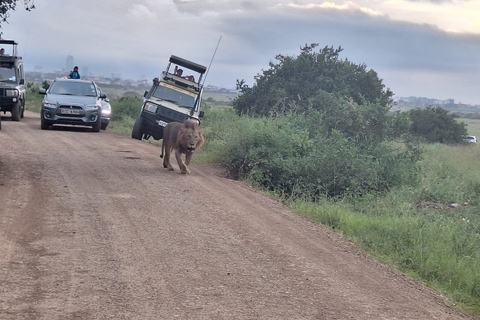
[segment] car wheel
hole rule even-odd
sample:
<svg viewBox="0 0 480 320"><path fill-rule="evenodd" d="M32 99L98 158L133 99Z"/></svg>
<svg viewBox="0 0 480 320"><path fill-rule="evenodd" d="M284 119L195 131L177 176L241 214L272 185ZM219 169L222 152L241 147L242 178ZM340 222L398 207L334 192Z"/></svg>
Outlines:
<svg viewBox="0 0 480 320"><path fill-rule="evenodd" d="M24 118L25 104L25 100L22 100L22 105L21 109L20 118L24 119L22 118Z"/></svg>
<svg viewBox="0 0 480 320"><path fill-rule="evenodd" d="M109 123L102 122L101 125L101 130L106 130L107 127Z"/></svg>
<svg viewBox="0 0 480 320"><path fill-rule="evenodd" d="M140 115L136 120L134 125L132 131L131 137L135 139L141 140L143 135L143 119Z"/></svg>
<svg viewBox="0 0 480 320"><path fill-rule="evenodd" d="M43 117L43 116L42 114L41 121L41 129L43 130L47 130L49 128L49 124Z"/></svg>
<svg viewBox="0 0 480 320"><path fill-rule="evenodd" d="M95 132L100 132L101 125L101 121L100 117L96 123L95 121L95 123L92 127L92 131Z"/></svg>
<svg viewBox="0 0 480 320"><path fill-rule="evenodd" d="M11 117L13 121L20 121L20 103L18 103L12 108L11 113Z"/></svg>

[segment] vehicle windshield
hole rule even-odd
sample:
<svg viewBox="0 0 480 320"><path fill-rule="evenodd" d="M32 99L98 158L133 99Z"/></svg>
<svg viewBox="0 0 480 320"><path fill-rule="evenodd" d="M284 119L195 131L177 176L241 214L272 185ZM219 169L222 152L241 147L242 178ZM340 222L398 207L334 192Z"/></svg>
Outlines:
<svg viewBox="0 0 480 320"><path fill-rule="evenodd" d="M174 103L181 107L190 108L195 104L195 111L199 110L198 109L198 104L196 100L196 95L191 93L184 92L177 90L171 88L168 84L160 83L153 93L153 97Z"/></svg>
<svg viewBox="0 0 480 320"><path fill-rule="evenodd" d="M16 78L15 69L13 68L9 68L1 67L0 70L0 81L3 82L16 82Z"/></svg>
<svg viewBox="0 0 480 320"><path fill-rule="evenodd" d="M91 83L70 81L66 82L62 81L54 81L49 89L50 94L68 95L83 96L96 96L96 90L95 86Z"/></svg>

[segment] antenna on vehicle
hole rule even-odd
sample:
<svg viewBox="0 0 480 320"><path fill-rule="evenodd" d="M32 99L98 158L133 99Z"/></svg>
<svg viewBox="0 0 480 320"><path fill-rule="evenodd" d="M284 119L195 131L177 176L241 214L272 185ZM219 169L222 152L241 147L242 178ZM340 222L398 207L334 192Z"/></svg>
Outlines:
<svg viewBox="0 0 480 320"><path fill-rule="evenodd" d="M203 82L201 86L203 88L204 85L209 72L211 66L214 58L216 54L218 47L222 38L222 36L221 35L218 41L215 49L211 60L206 72L205 76L203 80ZM196 106L198 99L198 95L194 103L190 112L190 116L193 116L195 108L195 104Z"/></svg>
<svg viewBox="0 0 480 320"><path fill-rule="evenodd" d="M205 77L203 81L202 86L202 88L204 84L208 75L210 68L217 51L219 45L222 38L222 37L221 35L219 39L213 55L209 65L207 69L207 71L205 75Z"/></svg>

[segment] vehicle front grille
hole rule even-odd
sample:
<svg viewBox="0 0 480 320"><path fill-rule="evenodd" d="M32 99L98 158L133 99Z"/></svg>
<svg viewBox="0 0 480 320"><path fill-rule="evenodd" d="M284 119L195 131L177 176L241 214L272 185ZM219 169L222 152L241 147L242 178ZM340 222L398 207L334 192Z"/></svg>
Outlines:
<svg viewBox="0 0 480 320"><path fill-rule="evenodd" d="M0 88L0 111L2 108L2 106L12 106L14 103L12 99L14 98L11 96L6 97L6 90L11 90L11 88Z"/></svg>
<svg viewBox="0 0 480 320"><path fill-rule="evenodd" d="M12 104L13 102L12 97L10 97L0 96L0 108L1 106L1 105L8 104Z"/></svg>
<svg viewBox="0 0 480 320"><path fill-rule="evenodd" d="M188 119L188 115L171 109L165 107L160 105L157 109L156 112L156 118L159 119L166 119L170 122L174 121L183 122Z"/></svg>

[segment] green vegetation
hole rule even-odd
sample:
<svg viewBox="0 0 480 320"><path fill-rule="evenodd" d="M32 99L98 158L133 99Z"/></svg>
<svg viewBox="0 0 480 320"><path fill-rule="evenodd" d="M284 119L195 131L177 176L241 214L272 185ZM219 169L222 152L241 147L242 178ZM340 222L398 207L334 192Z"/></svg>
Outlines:
<svg viewBox="0 0 480 320"><path fill-rule="evenodd" d="M26 102L25 108L28 110L35 112L40 112L41 107L41 103L43 99L43 96L39 94L39 88L38 84L32 83L27 83Z"/></svg>
<svg viewBox="0 0 480 320"><path fill-rule="evenodd" d="M236 171L251 168L250 173L242 178L246 181L284 201L296 212L328 226L367 249L372 255L449 296L452 301L473 314L480 315L480 218L478 207L480 203L480 171L477 164L480 157L480 146L429 144L421 146L421 150L406 151L421 156L415 166L409 167L410 160L406 157L401 167L393 167L379 165L380 172L389 172L394 180L397 175L406 182L389 188L383 193L365 191L362 195L351 196L350 190L346 190L343 197L329 197L327 192L319 192L312 198L308 187L319 189L330 183L315 179L324 174L333 176L352 151L333 141L322 140L326 144L333 143L321 149L315 149L315 141L305 139L308 134L294 129L296 124L292 118L262 119L237 116L232 110L212 109L207 112L203 124L208 142L195 160L223 163L235 176ZM356 181L376 181L367 174L373 175L373 167L361 168L356 172L347 166L337 175ZM331 162L323 166L317 162L311 162L314 154L321 152L317 157ZM475 123L471 122L472 131L480 130L480 119ZM303 185L307 185L305 194L299 191ZM283 188L270 188L275 183Z"/></svg>
<svg viewBox="0 0 480 320"><path fill-rule="evenodd" d="M425 141L431 143L439 142L440 143L457 144L462 142L462 136L467 134L466 123L456 121L457 116L440 107L427 107L424 109L416 108L408 111L407 114L411 123L409 130L412 135L422 138Z"/></svg>
<svg viewBox="0 0 480 320"><path fill-rule="evenodd" d="M339 58L342 48L325 47L318 52L314 52L318 44L311 44L301 48L301 53L298 57L280 55L276 55L277 64L270 62L270 69L264 71L256 76L256 85L250 89L243 80L237 82L237 87L243 94L233 102L234 109L240 114L260 116L276 116L288 113L308 113L314 110L329 113L333 116L344 116L343 112L335 113L333 109L340 107L350 110L350 116L357 112L363 113L363 105L367 109L372 106L377 107L371 110L381 114L390 109L391 98L393 93L383 85L382 81L372 69L368 71L365 64L357 65L345 59L343 60ZM378 126L383 127L381 122L376 122L368 127Z"/></svg>
<svg viewBox="0 0 480 320"><path fill-rule="evenodd" d="M247 129L237 133L240 137L225 150L224 164L239 179L252 179L264 188L291 197L301 197L315 200L326 196L330 198L356 197L375 192L383 193L396 186L415 183L416 175L416 163L419 157L418 147L410 140L391 144L391 127L395 118L389 115L392 92L386 89L374 71L367 71L365 64L360 66L338 57L342 49L327 47L315 52L316 44L303 47L298 57L277 55L278 64L270 63L270 69L257 76L257 85L250 89L243 81L238 81L238 88L244 93L233 102L233 107L237 114L252 117L249 121L250 126L242 125Z"/></svg>
<svg viewBox="0 0 480 320"><path fill-rule="evenodd" d="M296 212L328 226L367 249L372 255L440 291L465 310L480 317L480 217L478 210L480 203L480 171L477 164L480 157L480 146L455 144L457 136L466 132L467 124L469 133L480 136L480 119L468 119L465 124L449 114L433 108L412 112L390 113L390 91L385 89L375 73L337 57L341 50L325 48L314 54L313 45L303 49L298 58L279 56L281 63L264 72L256 88L249 88L239 81L239 88L244 93L228 107L229 101L210 99L204 107L205 117L202 123L205 131L206 145L192 161L223 164L234 177L248 182L286 203ZM112 100L113 117L108 130L129 136L142 102L139 97L125 97ZM417 128L428 127L437 134L433 140L412 129L414 122L422 123ZM316 70L321 76L310 75L309 81L320 81L312 85L298 82L308 70ZM34 89L30 88L28 110L33 100L39 107L42 96L35 97ZM417 143L418 139L431 142L440 141L445 143ZM356 76L357 82L348 80Z"/></svg>

